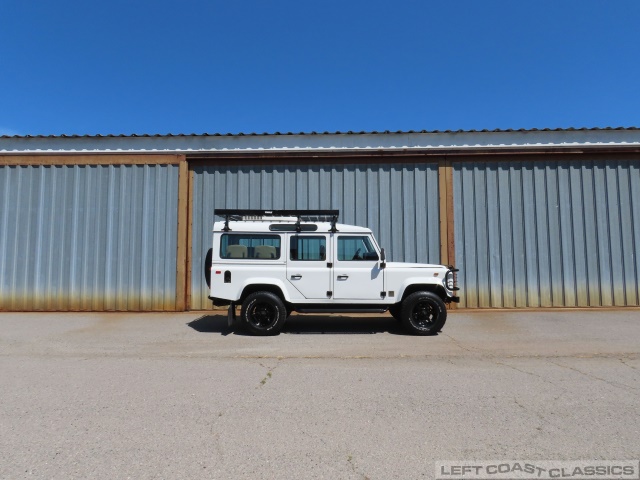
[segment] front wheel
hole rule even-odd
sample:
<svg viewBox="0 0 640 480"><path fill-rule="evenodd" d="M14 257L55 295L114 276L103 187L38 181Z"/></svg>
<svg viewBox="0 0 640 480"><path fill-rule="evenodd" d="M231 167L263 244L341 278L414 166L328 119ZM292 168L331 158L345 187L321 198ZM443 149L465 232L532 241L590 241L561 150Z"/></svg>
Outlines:
<svg viewBox="0 0 640 480"><path fill-rule="evenodd" d="M262 336L279 334L285 322L287 315L286 307L280 298L275 293L260 291L251 294L246 298L242 304L241 313L241 318L244 324L252 334Z"/></svg>
<svg viewBox="0 0 640 480"><path fill-rule="evenodd" d="M446 322L447 313L445 304L440 297L431 292L426 292L422 291L411 294L403 301L402 312L402 322L405 328L411 333L417 335L433 335L440 331Z"/></svg>

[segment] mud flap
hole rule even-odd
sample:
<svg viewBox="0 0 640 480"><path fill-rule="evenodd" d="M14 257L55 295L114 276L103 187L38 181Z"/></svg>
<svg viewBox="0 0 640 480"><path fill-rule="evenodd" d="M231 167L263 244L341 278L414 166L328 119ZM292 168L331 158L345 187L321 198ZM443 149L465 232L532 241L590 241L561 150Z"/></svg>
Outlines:
<svg viewBox="0 0 640 480"><path fill-rule="evenodd" d="M229 306L228 313L228 326L231 327L236 323L236 316L235 303L232 302Z"/></svg>

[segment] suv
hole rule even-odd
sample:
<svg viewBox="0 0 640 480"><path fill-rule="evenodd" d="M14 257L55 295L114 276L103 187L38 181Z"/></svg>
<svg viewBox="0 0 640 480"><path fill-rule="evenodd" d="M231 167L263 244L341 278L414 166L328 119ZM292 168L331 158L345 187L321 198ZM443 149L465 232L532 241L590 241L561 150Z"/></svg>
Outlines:
<svg viewBox="0 0 640 480"><path fill-rule="evenodd" d="M444 326L447 315L446 304L459 301L455 268L438 265L386 262L384 249L379 247L370 229L337 223L339 210L217 210L213 213L225 220L214 223L212 248L207 252L204 269L210 298L216 306L229 305L228 315L229 325L240 323L254 335L277 335L292 311L304 313L388 312L411 333L419 335L435 334ZM240 320L236 319L236 305L241 305Z"/></svg>

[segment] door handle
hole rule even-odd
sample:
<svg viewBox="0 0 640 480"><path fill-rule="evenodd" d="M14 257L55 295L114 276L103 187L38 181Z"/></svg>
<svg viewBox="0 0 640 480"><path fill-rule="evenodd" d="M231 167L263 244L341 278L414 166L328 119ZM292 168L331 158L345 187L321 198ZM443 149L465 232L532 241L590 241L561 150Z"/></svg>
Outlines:
<svg viewBox="0 0 640 480"><path fill-rule="evenodd" d="M338 275L337 278L339 280L345 280L349 278L349 276L347 275Z"/></svg>
<svg viewBox="0 0 640 480"><path fill-rule="evenodd" d="M291 278L293 280L297 280L302 278L302 275L300 274L294 274L296 275L291 275L290 279Z"/></svg>

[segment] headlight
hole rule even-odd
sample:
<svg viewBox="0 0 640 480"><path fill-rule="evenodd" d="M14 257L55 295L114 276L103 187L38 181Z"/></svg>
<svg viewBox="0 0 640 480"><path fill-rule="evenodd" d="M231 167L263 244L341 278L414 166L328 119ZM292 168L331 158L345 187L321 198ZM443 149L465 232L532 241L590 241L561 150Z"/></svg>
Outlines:
<svg viewBox="0 0 640 480"><path fill-rule="evenodd" d="M455 291L459 290L457 279L457 272L460 270L450 267L445 276L446 288L451 291Z"/></svg>

